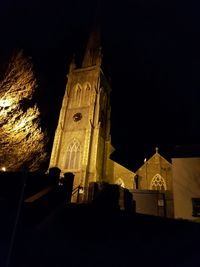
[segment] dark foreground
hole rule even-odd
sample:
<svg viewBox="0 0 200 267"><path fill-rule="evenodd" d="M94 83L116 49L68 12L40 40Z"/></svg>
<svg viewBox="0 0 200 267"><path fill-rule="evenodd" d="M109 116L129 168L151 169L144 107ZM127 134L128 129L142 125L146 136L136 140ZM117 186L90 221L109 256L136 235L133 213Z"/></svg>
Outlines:
<svg viewBox="0 0 200 267"><path fill-rule="evenodd" d="M46 215L39 219L35 218L36 214L25 214L20 218L19 223L14 241L9 267L38 267L85 266L147 266L151 265L156 266L200 266L199 254L200 234L200 224L179 220L173 220L156 217L123 212L101 209L91 205L68 205L64 203L58 205L55 209ZM1 230L2 234L1 243L1 267L8 266L8 260L6 266L7 250L9 246L10 232L13 228L6 224L2 224Z"/></svg>

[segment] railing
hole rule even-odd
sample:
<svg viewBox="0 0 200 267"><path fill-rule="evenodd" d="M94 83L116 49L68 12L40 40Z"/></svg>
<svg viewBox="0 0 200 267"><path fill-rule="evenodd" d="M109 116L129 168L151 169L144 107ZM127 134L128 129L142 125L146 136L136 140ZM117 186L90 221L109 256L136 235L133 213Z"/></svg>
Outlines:
<svg viewBox="0 0 200 267"><path fill-rule="evenodd" d="M81 185L78 185L77 187L72 190L72 196L76 194L77 192L77 203L79 203L80 199L80 191L84 189L83 188Z"/></svg>
<svg viewBox="0 0 200 267"><path fill-rule="evenodd" d="M53 186L50 186L46 188L31 196L24 200L25 203L31 203L37 200L53 190Z"/></svg>

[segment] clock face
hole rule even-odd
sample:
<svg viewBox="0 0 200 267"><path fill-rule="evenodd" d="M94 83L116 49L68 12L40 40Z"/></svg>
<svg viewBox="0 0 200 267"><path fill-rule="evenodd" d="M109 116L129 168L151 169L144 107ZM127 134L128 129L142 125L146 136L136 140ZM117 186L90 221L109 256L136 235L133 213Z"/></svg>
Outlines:
<svg viewBox="0 0 200 267"><path fill-rule="evenodd" d="M73 120L76 122L81 120L82 119L82 115L79 111L77 114L76 112L73 116Z"/></svg>

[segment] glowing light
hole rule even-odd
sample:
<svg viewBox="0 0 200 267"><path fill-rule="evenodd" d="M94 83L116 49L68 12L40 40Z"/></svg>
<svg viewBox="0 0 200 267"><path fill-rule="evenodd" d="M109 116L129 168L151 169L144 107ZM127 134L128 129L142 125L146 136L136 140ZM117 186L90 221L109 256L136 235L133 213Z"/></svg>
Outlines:
<svg viewBox="0 0 200 267"><path fill-rule="evenodd" d="M79 193L82 194L84 193L83 187L82 187L79 189Z"/></svg>
<svg viewBox="0 0 200 267"><path fill-rule="evenodd" d="M2 167L1 170L5 172L6 171L6 167Z"/></svg>
<svg viewBox="0 0 200 267"><path fill-rule="evenodd" d="M1 99L0 102L0 107L4 108L7 107L11 106L12 102L10 99L3 99L5 100Z"/></svg>

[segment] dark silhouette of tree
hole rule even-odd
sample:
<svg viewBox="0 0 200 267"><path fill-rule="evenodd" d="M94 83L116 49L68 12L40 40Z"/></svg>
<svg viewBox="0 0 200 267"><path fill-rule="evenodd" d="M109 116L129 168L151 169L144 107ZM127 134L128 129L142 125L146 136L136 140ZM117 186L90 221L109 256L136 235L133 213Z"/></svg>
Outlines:
<svg viewBox="0 0 200 267"><path fill-rule="evenodd" d="M19 171L25 166L30 171L34 171L38 170L41 164L47 159L46 146L48 141L46 132L42 131L40 123L40 113L36 104L32 105L32 100L37 84L33 71L33 67L30 58L27 58L21 50L19 51L15 51L12 56L5 72L0 81L0 163L1 167L6 167L7 170L14 171Z"/></svg>

